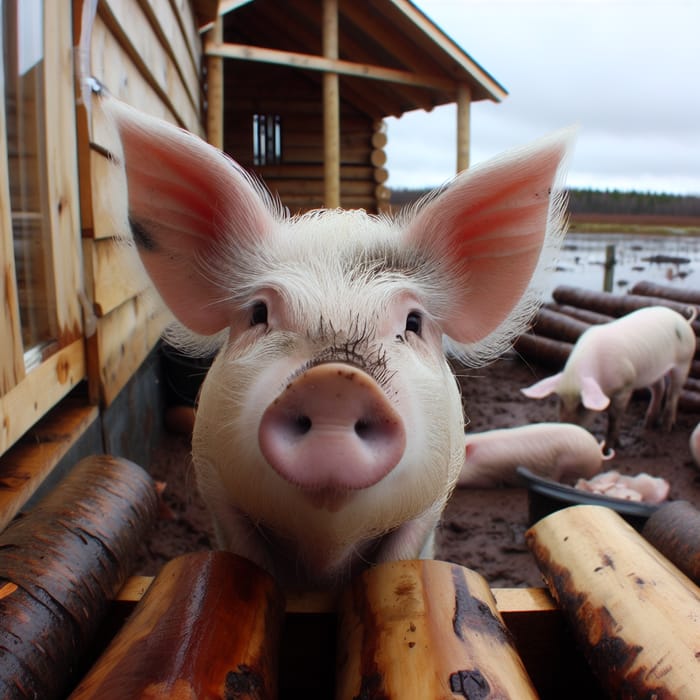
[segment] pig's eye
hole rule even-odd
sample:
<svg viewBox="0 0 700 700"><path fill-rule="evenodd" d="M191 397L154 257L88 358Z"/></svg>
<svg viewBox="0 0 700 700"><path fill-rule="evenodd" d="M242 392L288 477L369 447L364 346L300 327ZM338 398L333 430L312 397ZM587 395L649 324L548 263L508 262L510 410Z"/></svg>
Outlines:
<svg viewBox="0 0 700 700"><path fill-rule="evenodd" d="M421 335L422 325L422 319L421 315L417 312L412 312L407 315L406 321L405 332L412 332L419 336Z"/></svg>
<svg viewBox="0 0 700 700"><path fill-rule="evenodd" d="M251 327L259 324L267 324L268 314L267 305L262 301L257 301L252 308L251 319Z"/></svg>

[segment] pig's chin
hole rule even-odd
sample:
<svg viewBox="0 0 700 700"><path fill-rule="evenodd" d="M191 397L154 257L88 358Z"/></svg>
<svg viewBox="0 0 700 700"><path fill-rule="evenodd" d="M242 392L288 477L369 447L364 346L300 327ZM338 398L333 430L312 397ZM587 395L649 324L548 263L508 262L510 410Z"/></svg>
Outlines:
<svg viewBox="0 0 700 700"><path fill-rule="evenodd" d="M381 547L382 537L371 538L359 544L340 546L317 542L312 538L302 543L296 540L259 525L259 530L272 554L273 568L271 572L278 582L287 590L298 590L332 588L345 584L354 576L367 568L375 561L376 553Z"/></svg>

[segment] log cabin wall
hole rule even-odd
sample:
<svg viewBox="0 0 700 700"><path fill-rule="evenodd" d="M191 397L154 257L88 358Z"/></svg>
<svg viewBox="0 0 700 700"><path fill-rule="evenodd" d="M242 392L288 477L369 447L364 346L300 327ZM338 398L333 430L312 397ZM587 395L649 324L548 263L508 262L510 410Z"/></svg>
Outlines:
<svg viewBox="0 0 700 700"><path fill-rule="evenodd" d="M256 173L293 213L324 206L324 143L321 83L292 67L251 64L227 64L224 107L226 122L224 149L245 168ZM367 115L346 101L341 100L340 119L340 186L341 206L345 208L363 208L374 214L388 204L389 191L383 184L388 177L384 147L387 141L384 121ZM274 98L260 94L260 84L276 85Z"/></svg>
<svg viewBox="0 0 700 700"><path fill-rule="evenodd" d="M110 133L83 104L75 79L77 55L90 60L88 70L118 98L204 136L201 26L215 19L218 0L7 0L0 5L2 40L0 95L0 246L4 279L0 292L0 527L9 521L51 475L63 457L82 439L88 446L124 454L115 432L128 433L120 414L142 415L141 395L132 386L143 372L150 371L151 394L158 392L149 358L167 320L165 312L138 277L125 274L124 251L115 243L115 229L109 215L108 156L113 147ZM144 441L131 432L129 438L133 444Z"/></svg>

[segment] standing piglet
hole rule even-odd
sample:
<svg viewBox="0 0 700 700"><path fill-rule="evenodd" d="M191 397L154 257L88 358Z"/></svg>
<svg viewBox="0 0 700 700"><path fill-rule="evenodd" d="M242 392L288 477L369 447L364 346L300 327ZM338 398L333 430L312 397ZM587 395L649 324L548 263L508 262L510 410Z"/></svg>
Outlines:
<svg viewBox="0 0 700 700"><path fill-rule="evenodd" d="M535 474L560 482L573 481L579 477L590 478L600 471L603 461L613 458L614 452L604 453L601 446L590 432L577 425L566 423L538 423L521 426L466 434L465 462L458 480L458 487L486 488L507 485L517 485L519 481L516 470L518 466L524 466Z"/></svg>
<svg viewBox="0 0 700 700"><path fill-rule="evenodd" d="M559 397L559 413L561 421L581 423L587 411L602 411L607 409L608 423L605 444L607 448L616 448L619 438L619 424L634 390L649 387L651 395L645 418L645 425L650 428L661 414L661 422L664 430L670 430L675 422L679 397L689 371L696 345L696 340L691 324L697 313L693 311L690 320L665 306L652 306L637 310L611 322L590 327L580 336L571 353L562 372L546 378L521 391L530 398L543 398L555 392Z"/></svg>
<svg viewBox="0 0 700 700"><path fill-rule="evenodd" d="M464 425L459 392L443 353L443 336L456 355L476 361L503 349L531 316L537 294L530 289L533 275L550 262L561 235L560 165L567 149L568 133L556 135L463 175L419 209L394 220L357 211L322 210L291 217L233 161L199 139L103 96L99 102L118 129L123 151L114 158L124 169L128 186L128 220L142 263L164 300L182 325L202 337L218 336L222 347L202 386L193 435L193 459L198 487L213 516L219 546L245 556L273 573L284 587L294 589L338 584L372 563L429 554L433 530L464 463Z"/></svg>

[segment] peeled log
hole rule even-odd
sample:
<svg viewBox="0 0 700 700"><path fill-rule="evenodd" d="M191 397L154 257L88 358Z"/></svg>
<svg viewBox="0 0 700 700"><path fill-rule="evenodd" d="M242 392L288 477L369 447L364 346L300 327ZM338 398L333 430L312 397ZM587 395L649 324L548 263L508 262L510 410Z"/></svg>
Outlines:
<svg viewBox="0 0 700 700"><path fill-rule="evenodd" d="M681 392L678 404L678 409L685 412L692 413L700 413L700 392L693 390L689 390L684 388Z"/></svg>
<svg viewBox="0 0 700 700"><path fill-rule="evenodd" d="M642 531L642 535L657 549L673 563L697 585L700 586L700 511L687 501L674 501L663 505L650 516Z"/></svg>
<svg viewBox="0 0 700 700"><path fill-rule="evenodd" d="M4 698L64 698L82 656L89 650L110 602L124 584L134 565L140 546L155 522L159 510L155 484L142 468L126 460L105 456L85 458L43 499L26 515L10 524L0 537L0 666L3 670L0 679L0 695Z"/></svg>
<svg viewBox="0 0 700 700"><path fill-rule="evenodd" d="M566 342L575 343L581 335L584 332L592 325L562 313L551 309L541 308L536 316L532 327L535 334L539 336L544 336Z"/></svg>
<svg viewBox="0 0 700 700"><path fill-rule="evenodd" d="M595 312L587 309L566 304L560 304L550 302L543 304L543 308L561 313L591 325L606 323L614 319L612 316Z"/></svg>
<svg viewBox="0 0 700 700"><path fill-rule="evenodd" d="M700 305L700 290L696 289L686 289L655 283L648 281L640 281L634 285L630 291L632 294L669 299L685 304Z"/></svg>
<svg viewBox="0 0 700 700"><path fill-rule="evenodd" d="M527 360L536 363L560 369L564 366L573 347L573 344L549 338L544 337L531 333L525 333L518 337L514 345L514 349Z"/></svg>
<svg viewBox="0 0 700 700"><path fill-rule="evenodd" d="M580 288L562 285L555 288L552 294L554 300L558 303L582 307L614 317L620 317L638 309L655 305L661 305L672 309L689 319L689 305L684 303L662 298L630 294L619 295L608 292L599 292L587 290ZM700 330L700 324L696 321L692 325L697 335Z"/></svg>
<svg viewBox="0 0 700 700"><path fill-rule="evenodd" d="M700 611L700 590L678 569L665 558L614 511L601 506L575 506L558 511L544 518L526 532L526 538L552 595L568 619L574 634L594 673L611 697L696 699L700 681L698 618Z"/></svg>
<svg viewBox="0 0 700 700"><path fill-rule="evenodd" d="M206 698L246 698L264 700L277 697L277 657L284 610L284 598L271 576L247 560L228 552L219 551L188 554L172 560L164 566L126 623L88 674L70 696L70 700L122 700L129 698L200 700Z"/></svg>
<svg viewBox="0 0 700 700"><path fill-rule="evenodd" d="M392 562L375 567L357 576L340 600L338 633L340 662L337 675L336 700L356 698L381 698L385 700L412 698L429 698L433 700L464 698L493 698L525 700L538 697L500 615L488 584L479 574L457 565L439 561L422 560Z"/></svg>

